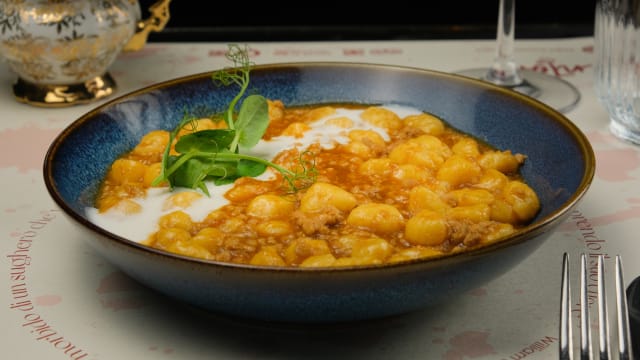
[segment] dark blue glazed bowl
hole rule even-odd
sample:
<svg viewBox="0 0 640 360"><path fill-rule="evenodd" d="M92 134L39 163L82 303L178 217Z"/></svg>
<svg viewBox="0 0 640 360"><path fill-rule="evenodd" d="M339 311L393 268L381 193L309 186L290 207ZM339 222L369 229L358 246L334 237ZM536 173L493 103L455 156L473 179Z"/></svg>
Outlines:
<svg viewBox="0 0 640 360"><path fill-rule="evenodd" d="M287 105L326 103L397 104L412 106L437 115L456 128L498 147L528 155L522 174L540 196L541 212L531 224L504 241L471 251L429 260L418 260L390 265L327 269L275 268L228 264L190 258L154 249L115 235L91 223L84 214L84 208L93 204L93 196L108 167L120 154L131 149L144 134L154 129L173 129L186 109L206 114L222 110L235 94L236 88L215 88L208 72L181 78L148 87L117 98L97 108L76 120L53 141L44 161L44 180L52 198L98 252L130 276L160 292L193 305L216 312L255 319L291 322L337 322L383 317L435 305L447 299L480 286L504 273L531 254L567 216L589 188L595 171L594 153L584 134L567 118L543 104L523 95L475 80L450 74L405 67L347 63L293 63L257 66L251 72L251 87L268 98L281 100Z"/></svg>

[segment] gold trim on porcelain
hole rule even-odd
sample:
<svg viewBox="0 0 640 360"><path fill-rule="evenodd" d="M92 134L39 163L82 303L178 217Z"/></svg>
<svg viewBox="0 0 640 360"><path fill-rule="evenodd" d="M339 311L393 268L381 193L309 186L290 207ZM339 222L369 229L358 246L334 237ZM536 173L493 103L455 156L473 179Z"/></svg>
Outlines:
<svg viewBox="0 0 640 360"><path fill-rule="evenodd" d="M49 37L30 34L6 35L11 40L3 40L1 51L14 71L18 74L18 79L13 88L13 93L19 102L42 107L61 107L92 102L113 94L116 89L115 81L107 72L108 68L121 51L136 51L144 47L150 32L158 32L163 30L170 18L169 0L157 0L149 8L149 18L135 21L135 30L131 28L134 24L130 18L119 22L112 19L108 25L109 33L84 33L73 29L73 38L63 37L58 32ZM67 24L70 20L60 15L79 12L84 20L83 8L75 9L79 3L72 1L48 2L40 7L34 7L40 17L53 18L54 22L45 23L50 29ZM17 32L20 28L20 18L15 10L20 8L16 4L10 13L15 18ZM139 0L127 0L132 4L136 4ZM99 22L109 20L100 18ZM83 23L73 24L80 27ZM114 6L114 11L120 9ZM0 8L0 15L4 14Z"/></svg>
<svg viewBox="0 0 640 360"><path fill-rule="evenodd" d="M133 36L125 46L123 50L126 51L136 51L142 49L146 43L150 32L159 32L164 29L170 18L170 11L169 4L171 0L158 0L149 7L150 16L146 19L138 22L136 29L136 31Z"/></svg>
<svg viewBox="0 0 640 360"><path fill-rule="evenodd" d="M105 73L104 75L95 77L82 83L65 85L50 85L33 83L20 78L17 81L13 86L13 91L16 99L20 102L42 107L65 107L69 106L89 103L106 97L114 93L116 88L116 83L109 73Z"/></svg>

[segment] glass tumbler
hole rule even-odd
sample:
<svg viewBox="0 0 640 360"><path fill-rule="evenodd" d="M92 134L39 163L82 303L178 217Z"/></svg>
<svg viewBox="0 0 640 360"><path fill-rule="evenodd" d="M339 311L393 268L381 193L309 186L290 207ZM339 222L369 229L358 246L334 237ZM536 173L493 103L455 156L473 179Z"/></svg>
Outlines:
<svg viewBox="0 0 640 360"><path fill-rule="evenodd" d="M598 0L596 4L594 32L594 79L595 91L599 101L608 113L610 118L609 129L615 136L636 144L640 144L640 0Z"/></svg>

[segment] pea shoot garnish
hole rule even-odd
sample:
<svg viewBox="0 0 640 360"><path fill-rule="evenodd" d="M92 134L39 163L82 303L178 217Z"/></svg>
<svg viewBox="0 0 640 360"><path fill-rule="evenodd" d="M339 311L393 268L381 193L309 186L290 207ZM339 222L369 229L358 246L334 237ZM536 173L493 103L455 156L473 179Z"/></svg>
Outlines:
<svg viewBox="0 0 640 360"><path fill-rule="evenodd" d="M153 182L154 186L166 181L171 188L182 187L202 190L205 194L209 195L205 181L211 181L217 185L228 184L241 177L255 177L264 173L269 166L281 173L291 192L307 187L315 181L316 171L312 156L305 152L300 157L300 170L292 171L270 161L262 158L241 153L241 149L251 149L260 141L269 124L268 103L266 98L260 95L252 94L243 98L249 84L252 63L249 58L247 49L236 45L230 45L226 56L235 66L215 72L211 77L215 85L222 86L238 85L240 89L221 116L226 124L225 129L215 129L197 130L196 117L186 114L178 125L170 134L169 142L163 153L161 173ZM171 146L182 129L191 129L191 133L179 137L174 147L176 155L171 154Z"/></svg>

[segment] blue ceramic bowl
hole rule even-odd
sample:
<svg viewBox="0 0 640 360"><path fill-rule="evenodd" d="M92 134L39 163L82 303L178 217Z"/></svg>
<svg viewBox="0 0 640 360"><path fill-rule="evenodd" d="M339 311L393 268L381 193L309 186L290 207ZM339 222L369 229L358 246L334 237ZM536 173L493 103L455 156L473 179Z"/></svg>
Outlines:
<svg viewBox="0 0 640 360"><path fill-rule="evenodd" d="M214 262L185 257L154 249L115 235L91 223L83 211L86 206L92 206L92 199L109 166L120 154L131 149L144 134L154 129L172 129L182 117L184 109L202 109L203 114L222 110L235 94L236 88L214 88L209 72L181 78L151 86L117 98L93 110L75 121L53 141L44 161L44 179L50 196L84 235L97 252L135 279L164 294L211 311L255 319L291 322L337 322L383 317L435 305L447 299L480 286L504 273L531 254L567 216L589 188L595 169L594 153L585 135L564 116L539 102L523 95L475 80L450 74L405 67L347 63L293 63L257 66L251 70L251 86L267 98L280 99L287 105L346 102L368 104L396 104L412 106L439 116L453 126L503 149L508 149L529 156L521 173L538 194L541 202L541 211L532 223L506 240L475 250L430 260L418 260L389 265L330 269L270 268Z"/></svg>

